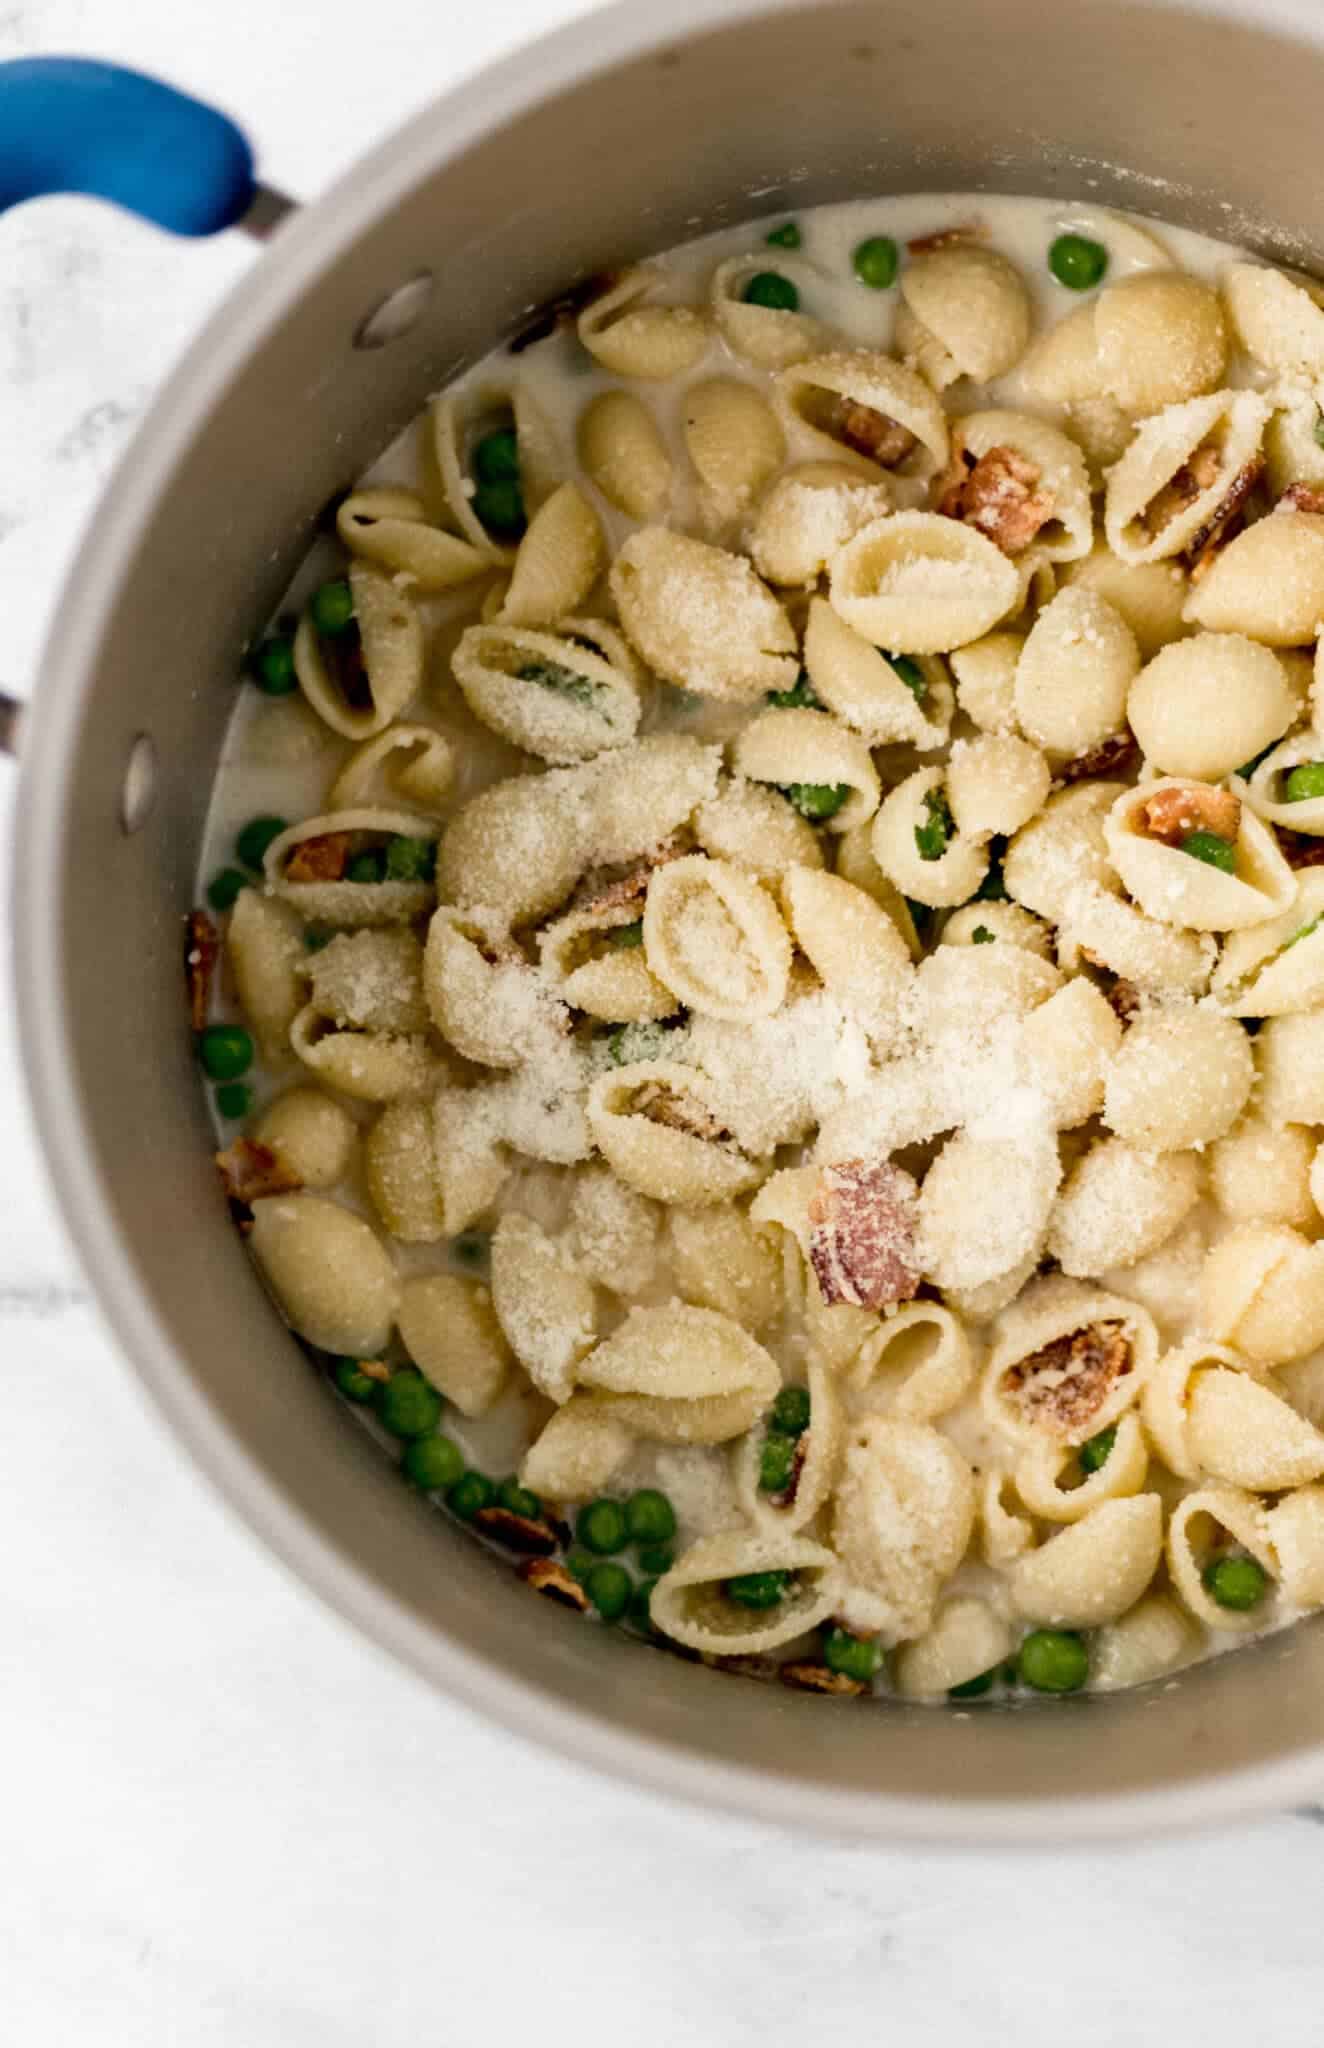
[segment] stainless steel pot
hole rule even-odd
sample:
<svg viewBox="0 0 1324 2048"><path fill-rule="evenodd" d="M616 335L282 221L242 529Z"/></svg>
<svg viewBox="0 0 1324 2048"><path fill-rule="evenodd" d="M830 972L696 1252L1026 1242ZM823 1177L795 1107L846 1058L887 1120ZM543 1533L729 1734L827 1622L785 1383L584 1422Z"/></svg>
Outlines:
<svg viewBox="0 0 1324 2048"><path fill-rule="evenodd" d="M1079 1L989 0L637 0L575 24L442 99L276 235L270 250L190 350L116 476L66 590L24 737L15 899L16 982L28 1079L51 1173L85 1268L121 1344L194 1460L287 1564L345 1616L436 1685L530 1740L688 1800L875 1839L1012 1844L1134 1836L1270 1808L1324 1789L1324 1625L1316 1623L1137 1695L959 1715L903 1706L867 1712L740 1682L640 1648L539 1601L414 1499L324 1390L280 1327L223 1212L181 998L179 937L241 645L276 601L319 512L435 388L571 278L758 212L892 190L972 187L1095 197L1307 259L1324 251L1314 147L1324 91L1324 21L1309 0ZM425 271L436 288L411 287L389 346L365 347L364 316Z"/></svg>

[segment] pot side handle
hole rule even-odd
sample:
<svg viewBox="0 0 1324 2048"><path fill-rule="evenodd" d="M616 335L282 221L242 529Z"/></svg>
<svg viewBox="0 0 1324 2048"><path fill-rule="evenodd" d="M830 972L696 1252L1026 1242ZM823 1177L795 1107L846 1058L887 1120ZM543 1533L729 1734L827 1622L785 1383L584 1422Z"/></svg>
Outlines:
<svg viewBox="0 0 1324 2048"><path fill-rule="evenodd" d="M46 193L73 192L105 199L181 236L206 236L243 223L270 198L255 182L252 149L238 127L220 111L149 76L113 64L69 57L44 57L0 62L0 211Z"/></svg>

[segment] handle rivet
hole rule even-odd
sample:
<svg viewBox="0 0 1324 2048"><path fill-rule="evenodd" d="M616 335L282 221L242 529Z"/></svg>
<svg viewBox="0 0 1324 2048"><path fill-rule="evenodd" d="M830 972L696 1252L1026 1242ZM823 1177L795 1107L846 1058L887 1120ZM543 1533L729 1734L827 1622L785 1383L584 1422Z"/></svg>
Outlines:
<svg viewBox="0 0 1324 2048"><path fill-rule="evenodd" d="M431 293L434 281L431 271L421 271L404 282L384 297L361 321L354 335L354 346L359 349L373 349L384 346L408 333L421 317Z"/></svg>

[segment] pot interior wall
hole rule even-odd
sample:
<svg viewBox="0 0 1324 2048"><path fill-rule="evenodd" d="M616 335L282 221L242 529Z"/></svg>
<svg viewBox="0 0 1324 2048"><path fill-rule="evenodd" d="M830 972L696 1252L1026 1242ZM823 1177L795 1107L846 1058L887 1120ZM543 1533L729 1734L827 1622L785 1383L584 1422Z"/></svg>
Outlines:
<svg viewBox="0 0 1324 2048"><path fill-rule="evenodd" d="M1033 1833L1056 1827L1062 1801L1116 1799L1302 1753L1324 1735L1324 1635L1316 1627L1193 1673L1163 1695L958 1717L905 1708L870 1714L733 1681L609 1637L542 1603L410 1497L324 1391L271 1312L219 1202L182 1005L179 944L207 793L243 643L275 600L320 509L443 379L573 277L755 212L886 190L979 186L1095 197L1270 246L1272 222L1298 254L1324 240L1310 148L1324 94L1324 54L1168 8L1077 0L1066 21L1036 0L897 0L791 10L707 30L638 56L641 14L601 16L479 83L383 150L328 216L301 219L213 327L119 479L76 573L32 728L20 826L24 875L49 878L19 905L25 1034L39 1111L68 1214L113 1323L201 1460L286 1556L421 1668L535 1732L663 1778L668 1766L625 1748L613 1729L707 1762L783 1778L776 1809L858 1826L944 1824L886 1801L944 1802L951 1813L1035 1801L1020 1823ZM384 292L423 266L439 278L427 319L408 337L372 355L350 345L359 318ZM118 804L128 746L144 730L157 742L161 795L144 831L123 837ZM109 990L133 1028L105 1029Z"/></svg>

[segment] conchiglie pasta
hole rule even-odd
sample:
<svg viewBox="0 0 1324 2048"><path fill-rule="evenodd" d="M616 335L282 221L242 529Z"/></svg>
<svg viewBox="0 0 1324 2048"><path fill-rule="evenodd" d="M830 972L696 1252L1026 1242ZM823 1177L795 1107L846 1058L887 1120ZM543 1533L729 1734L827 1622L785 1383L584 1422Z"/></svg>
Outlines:
<svg viewBox="0 0 1324 2048"><path fill-rule="evenodd" d="M695 811L694 834L704 853L751 871L761 881L773 883L790 867L822 868L825 854L818 833L777 789L739 775L727 779L716 796Z"/></svg>
<svg viewBox="0 0 1324 2048"><path fill-rule="evenodd" d="M564 1010L510 940L501 920L490 913L457 910L443 905L430 921L424 957L423 982L429 1013L438 1032L463 1056L485 1066L513 1068L548 1047L565 1018Z"/></svg>
<svg viewBox="0 0 1324 2048"><path fill-rule="evenodd" d="M814 1629L833 1611L839 1579L838 1563L829 1549L792 1532L733 1531L701 1539L690 1547L653 1589L649 1611L655 1629L686 1648L710 1656L755 1655L766 1653ZM756 1612L728 1598L724 1589L733 1579L773 1572L788 1574L786 1595L772 1608Z"/></svg>
<svg viewBox="0 0 1324 2048"><path fill-rule="evenodd" d="M1307 869L1295 878L1295 893L1282 913L1234 933L1225 941L1213 983L1214 990L1231 1015L1273 1018L1306 1010L1317 1004L1324 993L1324 877L1317 869Z"/></svg>
<svg viewBox="0 0 1324 2048"><path fill-rule="evenodd" d="M226 948L238 996L265 1058L275 1061L287 1050L290 1027L305 998L304 984L299 971L306 959L300 922L291 906L274 901L255 889L244 889L237 898L226 935Z"/></svg>
<svg viewBox="0 0 1324 2048"><path fill-rule="evenodd" d="M1143 422L1107 479L1104 527L1109 546L1124 560L1142 564L1182 554L1197 560L1239 508L1259 473L1259 446L1270 409L1266 400L1251 391L1224 391L1171 406Z"/></svg>
<svg viewBox="0 0 1324 2048"><path fill-rule="evenodd" d="M1084 976L1072 979L1023 1020L1020 1041L1025 1081L1041 1099L1047 1116L1058 1129L1071 1129L1097 1114L1103 1105L1107 1069L1122 1040L1122 1026L1106 997Z"/></svg>
<svg viewBox="0 0 1324 2048"><path fill-rule="evenodd" d="M992 1425L1031 1445L1047 1438L1076 1446L1118 1420L1142 1392L1157 1363L1158 1341L1153 1319L1134 1302L1056 1275L1035 1281L1000 1317L981 1388L982 1409Z"/></svg>
<svg viewBox="0 0 1324 2048"><path fill-rule="evenodd" d="M1324 1125L1324 1012L1306 1011L1268 1019L1255 1040L1255 1054L1260 1083L1258 1106L1263 1116L1273 1124Z"/></svg>
<svg viewBox="0 0 1324 2048"><path fill-rule="evenodd" d="M1217 1365L1193 1373L1187 1390L1187 1440L1199 1470L1218 1480L1259 1492L1278 1491L1303 1484L1324 1472L1324 1436L1265 1384L1247 1374Z"/></svg>
<svg viewBox="0 0 1324 2048"><path fill-rule="evenodd" d="M768 370L776 370L814 354L826 344L830 334L820 321L800 311L769 307L747 300L743 295L751 279L768 266L759 256L731 258L716 269L710 285L710 304L719 330L727 345L739 356ZM778 268L794 282L803 267L779 253Z"/></svg>
<svg viewBox="0 0 1324 2048"><path fill-rule="evenodd" d="M445 1214L437 1166L433 1120L429 1107L421 1101L400 1101L387 1104L367 1134L363 1146L365 1184L374 1208L390 1235L405 1243L434 1243L445 1235Z"/></svg>
<svg viewBox="0 0 1324 2048"><path fill-rule="evenodd" d="M444 1086L438 1089L432 1107L434 1154L444 1233L452 1238L469 1228L493 1206L509 1176L510 1163L505 1147L487 1112L480 1091Z"/></svg>
<svg viewBox="0 0 1324 2048"><path fill-rule="evenodd" d="M771 707L755 715L740 731L731 748L732 768L751 781L772 784L793 796L806 789L846 793L825 821L829 832L845 832L871 818L879 805L880 782L867 744L862 737L822 711L796 707Z"/></svg>
<svg viewBox="0 0 1324 2048"><path fill-rule="evenodd" d="M963 1130L950 1138L925 1177L919 1203L918 1253L925 1273L941 1289L963 1293L982 1287L1038 1258L1062 1173L1053 1135L1044 1131L1037 1140L984 1138Z"/></svg>
<svg viewBox="0 0 1324 2048"><path fill-rule="evenodd" d="M821 457L855 463L868 474L886 471L941 470L948 456L948 430L945 412L928 384L916 372L880 353L854 349L815 357L782 371L777 380L778 403L786 422Z"/></svg>
<svg viewBox="0 0 1324 2048"><path fill-rule="evenodd" d="M1190 1431L1190 1396L1197 1379L1212 1368L1254 1373L1264 1370L1228 1347L1196 1337L1164 1353L1140 1394L1140 1408L1145 1430L1157 1454L1172 1474L1189 1481L1200 1477L1201 1465Z"/></svg>
<svg viewBox="0 0 1324 2048"><path fill-rule="evenodd" d="M634 533L619 552L611 568L610 585L625 631L653 670L673 684L707 695L743 702L795 685L796 638L786 613L745 560L687 536L655 526Z"/></svg>
<svg viewBox="0 0 1324 2048"><path fill-rule="evenodd" d="M1007 1472L987 1472L979 1483L979 1545L985 1562L995 1568L1006 1566L1034 1546L1035 1536L1033 1525L1027 1516L1017 1511L1020 1505L1011 1474Z"/></svg>
<svg viewBox="0 0 1324 2048"><path fill-rule="evenodd" d="M294 640L294 667L305 698L324 723L340 735L358 741L380 732L403 712L421 688L423 677L423 631L418 609L389 576L367 562L353 561L347 574L354 608L351 625L345 633L331 638L319 634L309 611L302 616Z"/></svg>
<svg viewBox="0 0 1324 2048"><path fill-rule="evenodd" d="M893 1642L915 1638L929 1626L940 1590L967 1550L975 1520L975 1483L969 1467L951 1442L928 1424L872 1416L856 1424L848 1434L841 1475L832 1510L831 1539L845 1578L836 1610L849 1626L863 1633L880 1633Z"/></svg>
<svg viewBox="0 0 1324 2048"><path fill-rule="evenodd" d="M1087 557L1066 567L1064 574L1069 585L1090 590L1113 606L1134 634L1141 660L1148 663L1169 642L1180 638L1186 630L1182 614L1189 583L1182 565L1172 561L1142 563L1124 562L1101 539Z"/></svg>
<svg viewBox="0 0 1324 2048"><path fill-rule="evenodd" d="M1314 641L1324 618L1324 517L1294 510L1281 509L1247 527L1217 554L1207 574L1192 590L1184 609L1187 621L1210 631L1241 632L1271 647L1291 649Z"/></svg>
<svg viewBox="0 0 1324 2048"><path fill-rule="evenodd" d="M445 808L456 770L452 743L436 729L419 724L398 722L358 746L331 782L324 807L329 812L382 805L394 808L404 807L435 815Z"/></svg>
<svg viewBox="0 0 1324 2048"><path fill-rule="evenodd" d="M811 584L826 568L837 552L856 532L893 509L890 483L838 459L803 463L785 471L769 488L755 513L748 546L756 570L771 584L787 587Z"/></svg>
<svg viewBox="0 0 1324 2048"><path fill-rule="evenodd" d="M803 652L805 667L817 696L829 711L866 736L871 745L903 741L929 751L946 741L953 710L953 693L940 663L934 656L895 663L843 620L827 601L815 595L810 602Z"/></svg>
<svg viewBox="0 0 1324 2048"><path fill-rule="evenodd" d="M818 1361L808 1366L809 1423L796 1440L789 1480L781 1491L767 1492L760 1486L763 1454L769 1436L765 1425L758 1425L734 1448L732 1457L734 1485L739 1503L753 1526L768 1530L800 1531L813 1523L831 1495L838 1474L845 1431L845 1418L832 1374Z"/></svg>
<svg viewBox="0 0 1324 2048"><path fill-rule="evenodd" d="M1300 706L1281 662L1270 650L1238 634L1199 633L1164 648L1133 680L1127 700L1127 717L1150 766L1162 773L1216 782L1272 745L1296 721Z"/></svg>
<svg viewBox="0 0 1324 2048"><path fill-rule="evenodd" d="M1235 261L1227 266L1222 279L1223 296L1232 326L1240 345L1269 369L1284 377L1314 384L1324 378L1324 303L1316 280L1263 265Z"/></svg>
<svg viewBox="0 0 1324 2048"><path fill-rule="evenodd" d="M969 1390L976 1371L976 1355L960 1319L949 1308L933 1301L923 1300L901 1304L859 1348L850 1365L850 1378L861 1408L916 1422L931 1422L957 1405Z"/></svg>
<svg viewBox="0 0 1324 2048"><path fill-rule="evenodd" d="M1199 1164L1187 1153L1154 1154L1114 1138L1096 1142L1073 1168L1057 1201L1048 1235L1048 1249L1068 1276L1092 1279L1116 1267L1129 1266L1162 1244L1184 1219L1200 1196Z"/></svg>
<svg viewBox="0 0 1324 2048"><path fill-rule="evenodd" d="M1118 1136L1139 1147L1164 1152L1205 1144L1225 1136L1237 1121L1249 1097L1254 1078L1254 1063L1247 1035L1239 1024L1209 1008L1178 1007L1151 1011L1135 1018L1113 1057L1107 1079L1103 1118Z"/></svg>
<svg viewBox="0 0 1324 2048"><path fill-rule="evenodd" d="M1224 378L1227 355L1225 326L1217 294L1202 281L1171 269L1121 279L1056 325L1036 345L1025 363L1025 381L1037 397L1067 403L1110 395L1129 413L1144 414L1216 389Z"/></svg>
<svg viewBox="0 0 1324 2048"><path fill-rule="evenodd" d="M1313 1243L1288 1226L1249 1222L1223 1236L1207 1253L1201 1276L1201 1299L1204 1325L1217 1340L1234 1346L1254 1361L1271 1366L1299 1358L1324 1342L1324 1244Z"/></svg>
<svg viewBox="0 0 1324 2048"><path fill-rule="evenodd" d="M1013 700L1018 727L1031 741L1061 757L1079 756L1117 732L1125 723L1128 692L1140 668L1139 652L1133 635L1119 612L1096 592L1069 585L1040 613L1026 641L1017 664Z"/></svg>
<svg viewBox="0 0 1324 2048"><path fill-rule="evenodd" d="M881 1035L895 1024L898 1008L913 975L908 948L892 920L866 893L840 877L806 868L792 868L783 881L782 898L793 939L829 991L870 1035Z"/></svg>
<svg viewBox="0 0 1324 2048"><path fill-rule="evenodd" d="M785 995L791 960L790 939L771 897L754 878L729 863L694 854L663 865L650 879L643 919L643 941L649 969L690 1009L719 1018L744 1019L778 1010Z"/></svg>
<svg viewBox="0 0 1324 2048"><path fill-rule="evenodd" d="M1113 1426L1113 1439L1103 1464L1086 1473L1069 1449L1057 1443L1043 1442L1026 1451L1014 1470L1016 1493L1033 1514L1054 1523L1074 1523L1088 1515L1104 1501L1129 1498L1142 1492L1148 1467L1148 1449L1140 1419L1133 1411L1126 1411Z"/></svg>
<svg viewBox="0 0 1324 2048"><path fill-rule="evenodd" d="M1012 1633L1007 1623L988 1602L969 1596L959 1596L944 1602L924 1636L904 1646L893 1661L896 1687L905 1696L915 1698L938 1698L1001 1664L1012 1651Z"/></svg>
<svg viewBox="0 0 1324 2048"><path fill-rule="evenodd" d="M1278 1564L1283 1593L1294 1606L1309 1608L1324 1605L1324 1487L1311 1485L1296 1489L1265 1512L1265 1528Z"/></svg>
<svg viewBox="0 0 1324 2048"><path fill-rule="evenodd" d="M1030 953L1045 961L1052 961L1054 953L1053 937L1050 927L1017 904L1007 901L987 901L978 899L952 912L945 920L938 941L939 947L982 945L997 941Z"/></svg>
<svg viewBox="0 0 1324 2048"><path fill-rule="evenodd" d="M755 1227L746 1210L734 1206L720 1211L677 1208L669 1210L667 1235L671 1272L677 1290L688 1303L717 1311L753 1331L765 1326L782 1308L782 1260L771 1236Z"/></svg>
<svg viewBox="0 0 1324 2048"><path fill-rule="evenodd" d="M1010 735L989 734L954 744L947 766L945 787L958 833L973 839L1012 835L1039 812L1050 791L1051 773L1044 755L1027 742Z"/></svg>
<svg viewBox="0 0 1324 2048"><path fill-rule="evenodd" d="M341 502L336 514L336 533L352 554L377 566L425 596L449 590L491 570L490 552L427 521L425 504L415 493L392 486L357 489Z"/></svg>
<svg viewBox="0 0 1324 2048"><path fill-rule="evenodd" d="M613 1416L607 1401L585 1394L577 1394L553 1413L524 1456L520 1469L520 1482L535 1491L541 1498L559 1503L588 1500L605 1488L629 1457L635 1441L630 1432Z"/></svg>
<svg viewBox="0 0 1324 2048"><path fill-rule="evenodd" d="M1278 1577L1278 1565L1270 1539L1266 1512L1253 1495L1233 1487L1216 1485L1190 1492L1177 1503L1170 1517L1166 1545L1168 1571L1175 1591L1186 1608L1207 1627L1235 1634L1263 1628L1272 1618L1272 1602L1247 1611L1225 1607L1216 1602L1203 1583L1207 1566L1229 1550L1250 1556L1258 1563L1273 1587Z"/></svg>
<svg viewBox="0 0 1324 2048"><path fill-rule="evenodd" d="M578 1369L596 1342L596 1295L592 1282L578 1270L565 1247L551 1237L531 1218L510 1210L501 1216L492 1243L492 1302L507 1343L539 1391L561 1405L572 1393Z"/></svg>
<svg viewBox="0 0 1324 2048"><path fill-rule="evenodd" d="M669 1061L651 1061L600 1076L590 1091L587 1109L589 1127L604 1158L622 1180L637 1192L662 1202L701 1205L727 1200L758 1185L769 1163L745 1152L732 1138L718 1106L712 1083L697 1070Z"/></svg>
<svg viewBox="0 0 1324 2048"><path fill-rule="evenodd" d="M1130 1611L1096 1631L1091 1647L1090 1678L1095 1689L1104 1693L1123 1690L1169 1674L1198 1655L1200 1646L1197 1634L1179 1607L1162 1593L1151 1593L1142 1598Z"/></svg>
<svg viewBox="0 0 1324 2048"><path fill-rule="evenodd" d="M272 840L263 858L267 893L291 905L301 916L336 926L367 926L405 924L427 912L436 895L431 881L422 878L394 879L386 860L381 860L372 878L354 879L354 864L360 854L388 855L394 841L402 840L429 846L435 844L438 827L415 813L370 806L315 816L291 827Z"/></svg>
<svg viewBox="0 0 1324 2048"><path fill-rule="evenodd" d="M579 1382L609 1399L613 1413L634 1432L667 1443L694 1444L721 1442L744 1433L774 1400L781 1382L779 1370L767 1352L735 1320L709 1309L673 1302L663 1307L632 1308L622 1324L583 1359L578 1368Z"/></svg>
<svg viewBox="0 0 1324 2048"><path fill-rule="evenodd" d="M963 375L983 384L1008 372L1023 355L1030 335L1030 303L1024 282L1013 264L999 252L975 243L959 243L915 256L901 273L900 292L912 325L898 327L898 343L939 390Z"/></svg>
<svg viewBox="0 0 1324 2048"><path fill-rule="evenodd" d="M281 1310L296 1333L316 1348L338 1355L372 1358L384 1348L392 1330L398 1291L397 1275L389 1254L369 1224L344 1206L322 1195L303 1193L265 1198L254 1202L248 1243Z"/></svg>
<svg viewBox="0 0 1324 2048"><path fill-rule="evenodd" d="M1228 931L1262 924L1287 910L1295 896L1296 881L1269 828L1244 805L1230 804L1235 826L1220 834L1217 829L1230 805L1207 786L1184 778L1166 777L1123 794L1109 811L1104 830L1110 858L1128 891L1148 917L1186 929ZM1186 850L1186 843L1203 832L1230 846L1231 869L1226 870Z"/></svg>
<svg viewBox="0 0 1324 2048"><path fill-rule="evenodd" d="M878 866L872 851L872 823L868 821L841 834L836 847L835 872L871 897L895 925L905 942L913 960L919 960L923 952L911 911L902 893Z"/></svg>
<svg viewBox="0 0 1324 2048"><path fill-rule="evenodd" d="M507 1388L513 1361L493 1308L490 1292L478 1282L450 1274L419 1274L403 1282L398 1313L399 1334L410 1357L426 1377L466 1418L482 1415L494 1406Z"/></svg>
<svg viewBox="0 0 1324 2048"><path fill-rule="evenodd" d="M1139 1600L1155 1574L1163 1551L1163 1511L1158 1494L1141 1494L1134 1497L1106 1501L1011 1567L1010 1588L1015 1607L1030 1621L1064 1627L1095 1627L1117 1619Z"/></svg>
<svg viewBox="0 0 1324 2048"><path fill-rule="evenodd" d="M580 463L590 481L615 508L643 523L659 519L664 512L672 489L673 464L652 412L636 394L614 389L597 395L585 408L578 421L577 440Z"/></svg>
<svg viewBox="0 0 1324 2048"><path fill-rule="evenodd" d="M455 679L472 712L486 725L516 746L553 763L569 764L624 745L634 738L640 714L637 666L621 638L608 627L594 628L601 645L593 644L580 621L568 618L556 633L500 625L470 627L462 635L452 660Z"/></svg>
<svg viewBox="0 0 1324 2048"><path fill-rule="evenodd" d="M1266 466L1266 481L1276 499L1297 482L1316 488L1324 487L1324 449L1314 436L1320 410L1313 395L1307 392L1293 393L1281 390L1273 395L1281 402L1271 416L1265 431L1263 444Z"/></svg>
<svg viewBox="0 0 1324 2048"><path fill-rule="evenodd" d="M1055 924L1063 921L1069 907L1085 888L1117 888L1104 837L1104 816L1124 788L1117 782L1083 781L1050 797L1040 813L1015 835L1003 859L1003 877L1010 896L1023 907Z"/></svg>
<svg viewBox="0 0 1324 2048"><path fill-rule="evenodd" d="M625 1295L643 1291L650 1283L657 1265L660 1212L653 1204L620 1181L608 1168L596 1163L577 1173L570 1201L570 1245L577 1267L592 1279Z"/></svg>
<svg viewBox="0 0 1324 2048"><path fill-rule="evenodd" d="M351 1166L358 1140L358 1127L344 1107L318 1088L297 1086L278 1095L263 1112L253 1133L256 1142L270 1148L297 1176L303 1186L317 1191L331 1188L344 1178Z"/></svg>
<svg viewBox="0 0 1324 2048"><path fill-rule="evenodd" d="M1295 797L1289 793L1292 771L1304 765L1317 763L1324 751L1324 740L1318 731L1310 728L1290 737L1263 758L1243 787L1246 800L1257 815L1268 823L1308 837L1324 836L1324 800L1317 796Z"/></svg>
<svg viewBox="0 0 1324 2048"><path fill-rule="evenodd" d="M578 318L578 338L594 359L613 374L652 381L669 379L693 367L708 347L708 328L704 315L692 307L658 304L648 297L660 282L660 272L642 264L629 270L608 290L596 297Z"/></svg>
<svg viewBox="0 0 1324 2048"><path fill-rule="evenodd" d="M431 411L428 456L444 506L444 516L472 546L485 553L492 569L511 563L515 550L483 525L475 508L480 504L469 456L490 429L512 426L516 440L520 499L524 513L535 513L561 481L563 470L556 434L526 387L518 383L472 389L463 399L447 392L434 401Z"/></svg>
<svg viewBox="0 0 1324 2048"><path fill-rule="evenodd" d="M1257 1221L1302 1226L1314 1221L1311 1193L1312 1165L1317 1149L1316 1136L1299 1124L1271 1122L1257 1117L1249 1117L1209 1149L1210 1190L1225 1215L1241 1222Z"/></svg>
<svg viewBox="0 0 1324 2048"><path fill-rule="evenodd" d="M988 457L1005 458L1009 451L1023 465L1025 488L1039 503L1043 515L1032 537L1037 556L1050 563L1068 563L1089 554L1093 536L1089 475L1081 451L1068 436L1034 415L999 408L968 414L953 424L954 441L967 467L975 468ZM975 521L1010 553L1023 553L1023 546L1011 546L1005 508L997 491L975 515Z"/></svg>
<svg viewBox="0 0 1324 2048"><path fill-rule="evenodd" d="M917 510L895 514L862 529L835 555L830 572L830 601L846 622L874 644L911 655L944 652L980 637L1017 608L1022 584L1016 568L986 536L961 522Z"/></svg>
<svg viewBox="0 0 1324 2048"><path fill-rule="evenodd" d="M975 726L988 733L1014 733L1016 729L1015 678L1025 636L1012 631L995 631L951 652L949 660L959 707Z"/></svg>
<svg viewBox="0 0 1324 2048"><path fill-rule="evenodd" d="M339 1026L311 1002L298 1012L290 1027L290 1045L297 1056L325 1084L361 1101L378 1103L418 1095L438 1080L440 1068L423 1034Z"/></svg>
<svg viewBox="0 0 1324 2048"><path fill-rule="evenodd" d="M1170 995L1198 995L1208 987L1217 951L1211 937L1191 930L1180 931L1161 923L1099 885L1084 884L1069 892L1062 908L1060 942L1066 958L1068 949L1076 949L1142 991Z"/></svg>
<svg viewBox="0 0 1324 2048"><path fill-rule="evenodd" d="M751 385L732 378L711 378L689 386L684 397L683 431L686 449L701 486L705 511L719 521L732 519L747 511L760 491L781 467L786 455L785 435L770 404Z"/></svg>
<svg viewBox="0 0 1324 2048"><path fill-rule="evenodd" d="M938 767L917 770L889 792L878 811L873 827L872 850L878 865L904 896L936 908L964 903L979 887L990 865L986 840L965 835L944 823L944 811L948 817L944 769Z"/></svg>
<svg viewBox="0 0 1324 2048"><path fill-rule="evenodd" d="M538 940L542 965L560 1002L603 1021L620 1023L657 1021L675 1013L679 999L650 971L639 937L640 898L632 897L619 903L590 904L567 913L543 929Z"/></svg>
<svg viewBox="0 0 1324 2048"><path fill-rule="evenodd" d="M579 486L571 481L560 486L535 512L519 545L499 615L501 622L517 626L548 625L578 611L606 565L605 540L598 515Z"/></svg>

